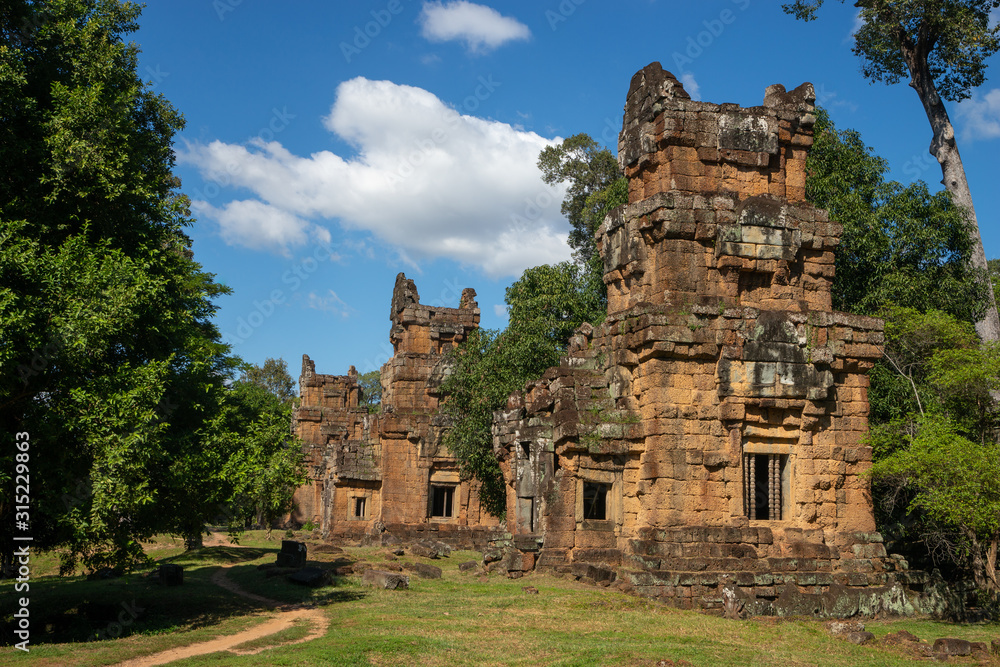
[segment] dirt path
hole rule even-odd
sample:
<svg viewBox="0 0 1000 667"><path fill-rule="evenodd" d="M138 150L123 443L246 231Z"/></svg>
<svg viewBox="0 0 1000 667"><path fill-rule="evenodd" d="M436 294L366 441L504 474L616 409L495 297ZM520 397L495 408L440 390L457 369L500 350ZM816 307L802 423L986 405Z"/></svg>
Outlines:
<svg viewBox="0 0 1000 667"><path fill-rule="evenodd" d="M180 647L119 663L118 667L148 667L165 664L185 658L222 651L228 651L240 655L250 655L278 646L287 646L306 642L323 636L329 628L329 619L321 609L303 605L288 605L244 590L226 576L226 568L233 567L234 563L222 566L210 579L213 583L235 594L272 607L275 611L266 622L242 632ZM311 631L304 637L290 642L278 643L247 650L234 649L239 645L275 634L291 627L300 619L304 619L312 625ZM229 541L213 533L205 542L205 546L229 546Z"/></svg>

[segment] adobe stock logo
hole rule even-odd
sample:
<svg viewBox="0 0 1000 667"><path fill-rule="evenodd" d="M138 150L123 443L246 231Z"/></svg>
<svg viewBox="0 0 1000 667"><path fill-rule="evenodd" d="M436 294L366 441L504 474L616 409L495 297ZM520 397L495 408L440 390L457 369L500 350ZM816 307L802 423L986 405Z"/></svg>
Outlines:
<svg viewBox="0 0 1000 667"><path fill-rule="evenodd" d="M693 64L725 31L726 27L734 23L738 15L730 9L724 9L719 13L718 18L701 22L705 29L699 32L694 36L687 36L686 47L683 53L676 51L671 54L675 68L675 74L687 72L687 65ZM751 0L731 0L741 11L745 11L751 4Z"/></svg>

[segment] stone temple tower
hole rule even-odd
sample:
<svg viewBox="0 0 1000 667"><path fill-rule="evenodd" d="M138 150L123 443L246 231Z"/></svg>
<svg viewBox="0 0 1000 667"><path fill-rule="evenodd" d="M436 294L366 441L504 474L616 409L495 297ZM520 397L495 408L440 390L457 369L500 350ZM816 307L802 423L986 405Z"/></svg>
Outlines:
<svg viewBox="0 0 1000 667"><path fill-rule="evenodd" d="M716 608L727 598L757 613L843 614L913 609L900 584L919 583L919 573L900 572L901 560L887 556L874 524L866 477L872 451L860 441L868 426L867 372L881 353L882 322L831 310L835 254L842 228L805 200L806 158L813 141L814 88L807 83L789 92L779 85L768 87L761 107L693 102L677 79L655 62L635 74L628 91L618 157L629 183L628 204L607 218L598 235L608 293L608 316L602 326L581 328L560 366L512 397L495 424L495 445L508 481L508 526L518 553L510 562L511 569L567 568L592 579L622 578L638 592L684 607Z"/></svg>

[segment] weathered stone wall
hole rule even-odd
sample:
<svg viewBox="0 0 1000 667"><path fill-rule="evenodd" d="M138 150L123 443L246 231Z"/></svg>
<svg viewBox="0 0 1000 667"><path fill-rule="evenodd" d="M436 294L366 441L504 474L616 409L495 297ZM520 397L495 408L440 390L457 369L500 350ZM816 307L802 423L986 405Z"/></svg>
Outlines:
<svg viewBox="0 0 1000 667"><path fill-rule="evenodd" d="M298 522L310 519L321 526L325 536L380 537L387 526L392 536L438 534L463 544L484 544L500 522L481 511L475 483L459 479L458 464L441 442L448 425L438 413L440 385L448 369L444 353L463 340L479 323L480 314L473 289L464 289L458 309L421 305L414 282L401 273L397 277L390 308L390 337L395 355L381 368L382 398L380 415L369 415L365 407L358 407L360 391L354 366L346 376L316 375L313 362L305 355L300 383L301 404L293 416L293 431L303 440L309 467L309 482L296 492Z"/></svg>
<svg viewBox="0 0 1000 667"><path fill-rule="evenodd" d="M379 489L381 449L378 436L380 429L378 415L369 415L366 407L359 407L361 391L356 370L352 365L347 376L315 374L315 363L307 355L303 355L302 372L299 379L301 401L293 414L292 430L303 442L307 465L307 483L296 491L293 500L297 508L291 518L298 523L311 522L327 531L335 523L360 521L350 532L363 532L361 517L355 517L348 505L354 497L366 497L365 513L369 518L375 514L380 503Z"/></svg>
<svg viewBox="0 0 1000 667"><path fill-rule="evenodd" d="M629 182L629 204L610 215L598 233L610 309L601 328L581 328L561 364L511 399L495 423L495 443L508 483L508 528L524 546L516 570L538 565L565 568L597 563L617 570L631 588L685 607L719 607L726 589L751 610L774 613L825 613L901 608L899 582L921 579L899 571L901 561L887 557L874 526L865 473L872 453L860 440L867 427L867 371L881 354L882 324L878 320L832 312L830 293L840 226L805 200L805 161L812 139L814 94L808 83L787 94L782 86L768 87L763 106L748 108L691 101L679 82L655 62L634 75L626 103L618 156Z"/></svg>

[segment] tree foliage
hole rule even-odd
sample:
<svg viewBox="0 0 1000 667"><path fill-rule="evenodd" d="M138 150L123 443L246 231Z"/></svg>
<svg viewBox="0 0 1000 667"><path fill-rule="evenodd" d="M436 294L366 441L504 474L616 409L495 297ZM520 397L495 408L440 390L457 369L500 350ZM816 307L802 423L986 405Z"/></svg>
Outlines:
<svg viewBox="0 0 1000 667"><path fill-rule="evenodd" d="M474 477L480 483L479 494L484 509L495 516L502 516L505 508L505 486L493 447L492 434L493 412L505 406L509 395L543 373L546 368L558 363L558 350L547 341L543 331L538 329L509 327L503 331L477 329L452 353L453 370L441 387L446 396L441 412L448 417L451 425L444 438L444 443L459 462L462 474L467 478Z"/></svg>
<svg viewBox="0 0 1000 667"><path fill-rule="evenodd" d="M1000 318L987 276L987 263L971 193L955 137L955 132L943 100L957 102L969 97L972 89L985 82L985 61L1000 48L1000 25L991 27L991 10L1000 7L1000 0L858 0L860 27L854 34L854 51L862 60L862 72L869 80L895 84L905 76L920 99L933 133L929 151L942 167L942 182L957 206L968 220L969 258L987 302L976 322L977 334L985 341L1000 341ZM825 0L797 0L783 5L785 11L807 21L813 19Z"/></svg>
<svg viewBox="0 0 1000 667"><path fill-rule="evenodd" d="M139 6L112 0L54 0L44 3L13 0L0 6L0 161L5 167L0 189L0 468L12 470L14 433L31 433L31 534L37 547L67 546L69 563L81 556L89 566L125 565L143 557L139 541L161 531L187 532L205 518L205 472L217 464L220 452L206 445L207 428L223 399L224 383L237 366L211 320L216 308L212 300L228 291L194 261L184 229L192 222L175 176L172 137L184 126L181 115L137 76L137 47L123 39L138 26ZM5 484L0 499L0 538L8 566L13 522L10 486Z"/></svg>
<svg viewBox="0 0 1000 667"><path fill-rule="evenodd" d="M859 133L853 130L838 130L825 110L818 109L814 143L808 161L807 197L816 205L829 210L832 218L845 227L837 250L833 296L835 309L875 316L886 303L912 308L942 310L960 319L974 322L981 316L988 302L977 273L969 265L971 246L966 218L944 190L931 195L925 183L918 181L905 186L895 181L887 181L888 163L865 145Z"/></svg>
<svg viewBox="0 0 1000 667"><path fill-rule="evenodd" d="M480 481L480 498L488 512L501 517L505 506L505 486L493 448L492 431L493 414L504 407L510 394L541 376L549 368L556 365L574 331L585 322L600 324L607 314L607 294L603 279L603 264L594 239L599 224L611 210L627 202L627 180L621 177L614 157L584 133L570 138L558 147L546 147L538 159L546 183L570 181L563 209L572 225L569 244L575 249L577 261L529 268L505 292L510 320L507 328L501 331L477 330L452 353L453 370L441 387L445 397L441 408L452 424L444 442L459 461L463 474Z"/></svg>
<svg viewBox="0 0 1000 667"><path fill-rule="evenodd" d="M917 531L933 550L971 571L978 588L995 593L1000 592L996 571L997 546L1000 541L1000 449L994 445L975 442L966 437L951 419L936 413L918 418L909 430L897 430L887 425L873 432L872 440L876 448L892 448L891 453L879 459L871 471L875 481L893 490L887 497L891 500L902 499Z"/></svg>
<svg viewBox="0 0 1000 667"><path fill-rule="evenodd" d="M862 74L873 81L894 84L911 75L911 64L906 61L910 52L926 63L938 93L946 100L957 102L969 97L971 89L978 87L985 81L985 61L1000 48L1000 26L990 27L990 11L1000 6L999 0L861 0L854 3L859 9L860 27L854 35L855 41L854 51L862 60ZM814 19L824 0L798 0L782 5L785 11L807 21Z"/></svg>
<svg viewBox="0 0 1000 667"><path fill-rule="evenodd" d="M264 389L283 402L291 402L295 396L295 383L288 371L287 362L283 359L266 358L262 366L250 364L243 369L240 379L241 382L254 384Z"/></svg>
<svg viewBox="0 0 1000 667"><path fill-rule="evenodd" d="M249 524L266 526L269 531L274 522L292 510L293 491L305 481L304 453L300 442L290 434L292 404L262 385L249 381L238 381L227 392L223 407L212 430L213 437L228 454L218 472L224 485L226 513L231 533L236 534Z"/></svg>
<svg viewBox="0 0 1000 667"><path fill-rule="evenodd" d="M358 379L358 383L361 389L361 396L360 405L367 408L370 413L378 413L381 408L382 387L381 382L381 370L373 370L360 375Z"/></svg>
<svg viewBox="0 0 1000 667"><path fill-rule="evenodd" d="M916 540L928 547L933 557L969 570L979 586L997 593L995 572L997 539L1000 535L1000 494L994 487L1000 475L1000 463L995 436L1000 414L990 394L1000 389L1000 346L980 342L972 326L938 310L922 313L914 309L894 307L883 312L886 324L885 360L879 382L896 384L890 411L873 402L873 417L877 418L868 438L874 449L873 473L881 528L888 538L904 549Z"/></svg>
<svg viewBox="0 0 1000 667"><path fill-rule="evenodd" d="M585 271L577 264L566 262L556 265L544 265L526 270L520 279L507 289L506 299L511 320L506 330L476 330L452 354L453 370L441 387L445 397L442 410L452 424L445 436L445 444L457 459L464 474L480 481L480 498L490 513L500 517L505 505L504 484L493 448L492 433L493 412L504 407L510 394L524 387L527 382L537 379L550 367L557 365L571 335L583 322L602 322L607 310L600 310L600 300L587 283Z"/></svg>
<svg viewBox="0 0 1000 667"><path fill-rule="evenodd" d="M587 134L582 133L569 137L557 146L547 146L539 155L538 164L544 183L551 185L568 182L567 191L561 209L571 226L568 242L578 260L585 264L597 253L594 243L596 231L606 215L608 197L618 198L618 191L607 192L618 181L622 181L615 186L620 189L624 184L620 168L614 155Z"/></svg>

